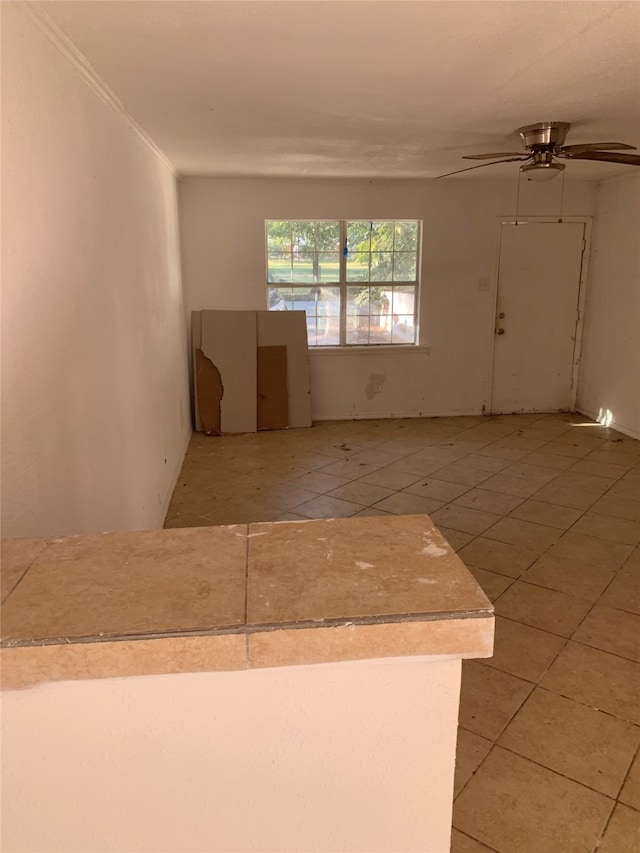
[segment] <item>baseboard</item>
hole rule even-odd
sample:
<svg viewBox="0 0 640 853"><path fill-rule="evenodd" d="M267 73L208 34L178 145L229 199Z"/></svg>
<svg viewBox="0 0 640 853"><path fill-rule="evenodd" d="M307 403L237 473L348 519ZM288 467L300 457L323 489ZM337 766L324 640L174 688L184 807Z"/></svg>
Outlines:
<svg viewBox="0 0 640 853"><path fill-rule="evenodd" d="M480 409L471 411L458 411L432 412L427 413L419 412L393 412L371 413L357 413L353 412L325 414L321 415L313 415L313 422L354 420L377 419L421 419L445 417L478 417L483 415L482 411Z"/></svg>
<svg viewBox="0 0 640 853"><path fill-rule="evenodd" d="M640 432L636 431L616 422L612 423L609 427L617 432L619 432L633 439L640 440ZM576 411L580 414L584 415L597 422L598 414L594 411L592 411L584 407L577 407Z"/></svg>

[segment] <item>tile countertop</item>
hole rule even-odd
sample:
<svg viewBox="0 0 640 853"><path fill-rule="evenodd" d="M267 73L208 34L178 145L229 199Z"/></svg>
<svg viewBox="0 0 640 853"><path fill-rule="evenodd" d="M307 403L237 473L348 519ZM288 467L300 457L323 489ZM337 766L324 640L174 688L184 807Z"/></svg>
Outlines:
<svg viewBox="0 0 640 853"><path fill-rule="evenodd" d="M43 681L178 672L215 671L416 655L491 656L493 643L493 606L427 515L354 518L117 533L44 540L3 540L2 545L2 685L7 689Z"/></svg>

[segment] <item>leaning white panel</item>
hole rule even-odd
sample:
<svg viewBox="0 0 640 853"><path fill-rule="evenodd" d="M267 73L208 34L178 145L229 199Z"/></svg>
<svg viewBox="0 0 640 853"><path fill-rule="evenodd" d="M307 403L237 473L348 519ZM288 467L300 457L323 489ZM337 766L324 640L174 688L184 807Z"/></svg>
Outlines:
<svg viewBox="0 0 640 853"><path fill-rule="evenodd" d="M204 355L212 361L220 373L224 390L221 402L221 429L223 433L234 433L255 432L257 428L257 376L256 353L257 342L255 313L250 311L207 311L202 311L201 347Z"/></svg>

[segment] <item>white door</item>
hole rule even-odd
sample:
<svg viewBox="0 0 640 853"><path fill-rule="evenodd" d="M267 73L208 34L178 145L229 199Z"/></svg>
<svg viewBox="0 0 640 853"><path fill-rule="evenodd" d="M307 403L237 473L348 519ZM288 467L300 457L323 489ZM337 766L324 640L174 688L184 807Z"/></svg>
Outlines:
<svg viewBox="0 0 640 853"><path fill-rule="evenodd" d="M571 389L574 364L578 306L585 226L579 222L522 222L502 224L500 241L491 405L491 413L567 411L571 405Z"/></svg>

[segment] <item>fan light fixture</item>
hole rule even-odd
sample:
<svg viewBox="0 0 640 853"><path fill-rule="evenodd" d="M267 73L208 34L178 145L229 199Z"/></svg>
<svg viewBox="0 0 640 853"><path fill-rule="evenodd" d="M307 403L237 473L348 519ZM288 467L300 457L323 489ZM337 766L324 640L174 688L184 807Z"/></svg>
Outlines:
<svg viewBox="0 0 640 853"><path fill-rule="evenodd" d="M520 166L520 172L525 173L527 180L537 182L545 182L551 180L562 172L565 168L564 164L552 162L539 162Z"/></svg>

